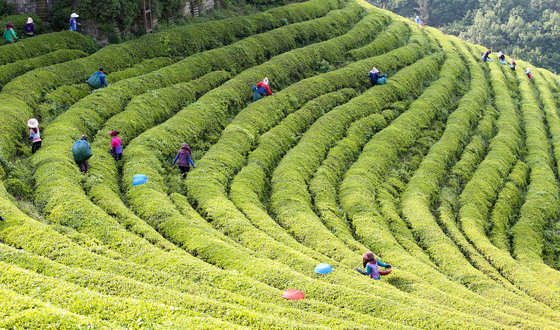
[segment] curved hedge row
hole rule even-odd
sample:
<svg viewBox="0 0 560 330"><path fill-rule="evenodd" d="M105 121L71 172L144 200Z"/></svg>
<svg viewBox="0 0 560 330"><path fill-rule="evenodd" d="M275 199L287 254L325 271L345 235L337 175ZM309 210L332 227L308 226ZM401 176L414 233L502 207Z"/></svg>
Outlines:
<svg viewBox="0 0 560 330"><path fill-rule="evenodd" d="M480 48L371 6L362 0L312 0L271 9L266 12L172 29L102 49L93 55L21 73L22 60L1 68L11 79L0 92L0 176L0 211L0 295L4 297L0 327L67 328L314 328L359 329L370 323L399 328L560 328L558 254L558 168L560 116L556 112L560 80L549 72L535 69L533 79L496 62L480 62ZM392 273L376 282L354 271L367 249L392 266ZM88 135L93 153L87 175L80 174L71 154L71 145L84 133ZM195 165L184 179L171 161L184 141L192 146ZM25 122L31 115L40 119L44 147L30 156ZM92 91L83 81L102 64L108 73L109 87ZM269 76L274 95L252 103L250 86ZM119 131L125 156L117 162L108 152L111 129ZM371 86L366 75L373 65L389 75L386 85ZM280 297L286 288L300 289L306 298L295 302ZM52 53L25 60L36 65L46 65ZM142 173L148 176L146 184L130 186L134 175ZM314 267L327 262L335 271L317 275ZM29 192L16 196L18 188Z"/></svg>
<svg viewBox="0 0 560 330"><path fill-rule="evenodd" d="M341 5L341 1L335 0L323 1L315 0L273 9L267 12L245 17L235 18L218 22L198 24L150 35L118 45L110 45L86 58L52 66L41 70L35 70L17 78L5 86L0 96L0 129L7 134L0 135L0 157L11 158L15 152L15 147L9 137L14 136L25 127L26 118L33 117L33 109L44 93L64 84L71 84L84 81L102 65L108 73L127 68L145 59L179 54L183 56L210 49L218 45L232 43L238 38L243 38L259 32L271 30L282 25L282 19L297 22L325 15L333 8Z"/></svg>
<svg viewBox="0 0 560 330"><path fill-rule="evenodd" d="M68 49L81 50L88 53L92 53L96 47L93 40L81 34L69 31L52 33L25 39L13 44L0 47L0 65L4 65L9 63L41 56L59 50Z"/></svg>
<svg viewBox="0 0 560 330"><path fill-rule="evenodd" d="M26 72L39 68L87 56L87 54L80 50L59 50L40 56L26 60L22 60L12 63L0 66L0 88L10 81L14 78Z"/></svg>

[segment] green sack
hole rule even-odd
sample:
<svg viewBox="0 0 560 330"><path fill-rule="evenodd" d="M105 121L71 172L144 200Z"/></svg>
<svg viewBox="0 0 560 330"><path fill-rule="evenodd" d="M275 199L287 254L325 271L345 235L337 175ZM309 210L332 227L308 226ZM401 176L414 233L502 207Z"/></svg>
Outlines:
<svg viewBox="0 0 560 330"><path fill-rule="evenodd" d="M254 102L259 100L263 97L262 96L258 91L255 91L253 94L253 96L252 101Z"/></svg>
<svg viewBox="0 0 560 330"><path fill-rule="evenodd" d="M92 156L92 153L90 149L89 144L86 140L80 140L76 141L72 148L73 156L76 163L81 163L88 159Z"/></svg>
<svg viewBox="0 0 560 330"><path fill-rule="evenodd" d="M95 72L91 77L86 80L86 83L91 87L95 89L97 89L101 87L101 81L100 74L99 72Z"/></svg>

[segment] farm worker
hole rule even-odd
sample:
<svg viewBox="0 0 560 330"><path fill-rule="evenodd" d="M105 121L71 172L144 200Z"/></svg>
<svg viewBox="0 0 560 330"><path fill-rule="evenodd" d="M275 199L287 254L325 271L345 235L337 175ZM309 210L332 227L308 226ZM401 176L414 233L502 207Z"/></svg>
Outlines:
<svg viewBox="0 0 560 330"><path fill-rule="evenodd" d="M365 267L367 271L363 271L358 268L355 269L363 275L367 275L371 278L376 280L380 280L379 266L387 268L391 268L392 266L388 264L383 263L376 259L374 255L370 250L363 255L363 267Z"/></svg>
<svg viewBox="0 0 560 330"><path fill-rule="evenodd" d="M269 87L269 80L266 76L262 81L258 83L256 87L254 85L253 90L254 92L253 97L253 101L257 101L263 97L267 94L269 95L273 95Z"/></svg>
<svg viewBox="0 0 560 330"><path fill-rule="evenodd" d="M532 78L531 73L531 69L528 67L525 72L525 73L530 80Z"/></svg>
<svg viewBox="0 0 560 330"><path fill-rule="evenodd" d="M102 67L100 67L99 72L100 83L101 82L100 88L106 87L108 86L106 76L104 73L104 68Z"/></svg>
<svg viewBox="0 0 560 330"><path fill-rule="evenodd" d="M13 44L18 39L14 30L14 25L10 22L8 22L5 29L4 34L5 39L8 44Z"/></svg>
<svg viewBox="0 0 560 330"><path fill-rule="evenodd" d="M505 55L500 51L498 54L498 59L501 61L505 61Z"/></svg>
<svg viewBox="0 0 560 330"><path fill-rule="evenodd" d="M113 156L116 162L122 159L122 152L121 139L116 135L121 134L118 132L113 130L113 131L107 133L113 137L110 144L110 152Z"/></svg>
<svg viewBox="0 0 560 330"><path fill-rule="evenodd" d="M37 119L33 118L30 118L27 123L29 128L30 128L30 133L29 139L32 140L32 154L33 154L39 149L40 149L42 141L38 127L38 123Z"/></svg>
<svg viewBox="0 0 560 330"><path fill-rule="evenodd" d="M491 52L491 50L489 49L483 54L482 59L485 63L488 59L488 57Z"/></svg>
<svg viewBox="0 0 560 330"><path fill-rule="evenodd" d="M386 75L381 76L379 73L379 70L375 67L373 67L371 71L368 74L369 79L370 77L370 81L372 86L376 85L379 79L381 78L385 78L388 76Z"/></svg>
<svg viewBox="0 0 560 330"><path fill-rule="evenodd" d="M510 61L510 63L509 67L510 67L512 71L515 71L516 63L515 64L513 57Z"/></svg>
<svg viewBox="0 0 560 330"><path fill-rule="evenodd" d="M69 23L69 30L72 31L77 31L77 25L81 25L81 24L77 22L77 17L78 19L79 15L75 13L72 13L71 16Z"/></svg>
<svg viewBox="0 0 560 330"><path fill-rule="evenodd" d="M420 16L416 16L415 20L414 21L414 22L423 26L425 26L423 22L419 17Z"/></svg>
<svg viewBox="0 0 560 330"><path fill-rule="evenodd" d="M75 142L72 148L73 156L75 161L79 166L83 174L85 174L89 168L88 160L92 155L89 144L87 141L87 137L84 133L81 138L81 139Z"/></svg>
<svg viewBox="0 0 560 330"><path fill-rule="evenodd" d="M33 19L30 17L28 17L27 22L24 26L24 28L27 37L33 37L34 35L34 26Z"/></svg>
<svg viewBox="0 0 560 330"><path fill-rule="evenodd" d="M186 174L190 169L190 165L192 165L195 169L196 167L191 158L191 149L188 143L183 143L175 158L173 162L173 164L177 163L181 171L183 178L187 177L186 176Z"/></svg>

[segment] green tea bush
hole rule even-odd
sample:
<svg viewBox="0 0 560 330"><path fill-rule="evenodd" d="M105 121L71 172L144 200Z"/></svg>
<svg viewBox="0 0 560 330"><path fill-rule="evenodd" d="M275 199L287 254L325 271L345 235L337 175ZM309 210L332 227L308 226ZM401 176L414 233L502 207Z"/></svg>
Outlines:
<svg viewBox="0 0 560 330"><path fill-rule="evenodd" d="M57 50L57 51L26 60L22 60L4 65L0 67L0 87L2 87L14 78L26 72L42 67L68 61L87 56L87 54L80 50Z"/></svg>

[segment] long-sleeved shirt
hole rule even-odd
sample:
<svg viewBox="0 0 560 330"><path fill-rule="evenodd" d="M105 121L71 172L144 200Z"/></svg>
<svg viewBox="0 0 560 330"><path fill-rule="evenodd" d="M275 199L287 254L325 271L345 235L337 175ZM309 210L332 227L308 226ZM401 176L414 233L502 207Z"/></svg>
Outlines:
<svg viewBox="0 0 560 330"><path fill-rule="evenodd" d="M121 140L119 137L115 136L114 136L111 141L111 148L114 149L116 154L120 154L122 153Z"/></svg>
<svg viewBox="0 0 560 330"><path fill-rule="evenodd" d="M380 260L375 260L375 262L370 262L366 264L366 270L365 272L359 269L360 268L355 269L359 272L364 275L368 275L369 277L373 279L377 280L381 279L378 267L380 266L385 268L389 266L388 265L379 261Z"/></svg>
<svg viewBox="0 0 560 330"><path fill-rule="evenodd" d="M179 166L185 167L189 167L189 164L195 167L195 166L192 160L189 152L188 151L186 152L178 152L175 158L173 163L175 164L177 162Z"/></svg>
<svg viewBox="0 0 560 330"><path fill-rule="evenodd" d="M69 30L72 31L77 31L77 22L76 18L72 17L71 16L69 23Z"/></svg>
<svg viewBox="0 0 560 330"><path fill-rule="evenodd" d="M98 72L100 73L99 75L100 81L101 83L100 88L106 87L108 86L106 76L103 72Z"/></svg>
<svg viewBox="0 0 560 330"><path fill-rule="evenodd" d="M373 72L369 72L368 75L370 78L371 83L375 84L381 76L378 72L372 73Z"/></svg>
<svg viewBox="0 0 560 330"><path fill-rule="evenodd" d="M257 92L264 96L266 92L268 95L272 95L272 93L268 85L264 84L262 81L257 84Z"/></svg>
<svg viewBox="0 0 560 330"><path fill-rule="evenodd" d="M4 32L4 36L7 43L14 43L17 39L16 33L15 33L14 29L5 29Z"/></svg>
<svg viewBox="0 0 560 330"><path fill-rule="evenodd" d="M34 31L34 23L27 23L24 25L24 29L27 35L33 35Z"/></svg>

